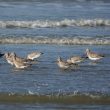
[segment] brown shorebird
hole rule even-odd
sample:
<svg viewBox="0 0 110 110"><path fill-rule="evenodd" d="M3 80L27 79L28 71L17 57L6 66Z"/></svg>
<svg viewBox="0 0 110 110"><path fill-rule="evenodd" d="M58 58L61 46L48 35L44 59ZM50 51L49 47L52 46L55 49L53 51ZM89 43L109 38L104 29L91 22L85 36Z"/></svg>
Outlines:
<svg viewBox="0 0 110 110"><path fill-rule="evenodd" d="M27 55L27 59L32 60L36 59L42 55L44 53L40 52L33 52Z"/></svg>
<svg viewBox="0 0 110 110"><path fill-rule="evenodd" d="M30 66L32 65L27 63L26 63L22 60L20 58L16 57L16 54L15 53L11 53L11 54L13 61L14 64L16 68L21 69L26 68Z"/></svg>
<svg viewBox="0 0 110 110"><path fill-rule="evenodd" d="M67 60L68 63L71 64L76 64L81 62L84 61L85 57L76 56L72 56L74 57L71 57L68 59Z"/></svg>
<svg viewBox="0 0 110 110"><path fill-rule="evenodd" d="M91 60L96 61L101 59L105 56L91 51L90 49L86 49L86 53L88 58Z"/></svg>
<svg viewBox="0 0 110 110"><path fill-rule="evenodd" d="M9 64L14 65L13 60L11 54L7 52L7 53L4 54L6 60Z"/></svg>
<svg viewBox="0 0 110 110"><path fill-rule="evenodd" d="M57 65L62 69L67 69L71 67L71 66L72 65L67 62L63 61L61 57L58 57L57 61Z"/></svg>
<svg viewBox="0 0 110 110"><path fill-rule="evenodd" d="M17 56L15 52L10 53L11 57L12 56L14 55L16 57L16 61L20 61L26 63L31 63L31 60L30 59L22 58L18 56Z"/></svg>

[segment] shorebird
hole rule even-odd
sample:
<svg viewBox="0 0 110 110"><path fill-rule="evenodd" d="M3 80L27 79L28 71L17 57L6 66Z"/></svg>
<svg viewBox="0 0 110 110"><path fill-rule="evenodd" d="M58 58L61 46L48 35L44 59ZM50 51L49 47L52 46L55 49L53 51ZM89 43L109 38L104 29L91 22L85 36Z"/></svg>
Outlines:
<svg viewBox="0 0 110 110"><path fill-rule="evenodd" d="M7 53L4 54L6 60L9 64L14 65L13 60L11 54L7 52Z"/></svg>
<svg viewBox="0 0 110 110"><path fill-rule="evenodd" d="M69 63L62 60L61 57L58 57L57 61L57 65L62 69L66 69L70 68L71 65Z"/></svg>
<svg viewBox="0 0 110 110"><path fill-rule="evenodd" d="M27 68L28 67L32 65L30 64L25 63L23 60L17 58L15 53L11 53L13 61L14 64L16 68L21 69Z"/></svg>
<svg viewBox="0 0 110 110"><path fill-rule="evenodd" d="M84 61L85 57L76 56L72 56L74 57L71 57L68 59L67 60L68 63L71 64L76 64L81 62Z"/></svg>
<svg viewBox="0 0 110 110"><path fill-rule="evenodd" d="M96 61L101 59L105 56L91 51L90 49L86 49L86 53L88 58L91 60Z"/></svg>
<svg viewBox="0 0 110 110"><path fill-rule="evenodd" d="M36 59L42 55L44 53L40 52L33 52L27 55L27 59L32 60Z"/></svg>
<svg viewBox="0 0 110 110"><path fill-rule="evenodd" d="M31 60L19 57L20 56L17 56L15 52L13 52L9 54L11 55L9 56L13 56L13 54L16 58L16 61L20 61L26 63L31 63Z"/></svg>

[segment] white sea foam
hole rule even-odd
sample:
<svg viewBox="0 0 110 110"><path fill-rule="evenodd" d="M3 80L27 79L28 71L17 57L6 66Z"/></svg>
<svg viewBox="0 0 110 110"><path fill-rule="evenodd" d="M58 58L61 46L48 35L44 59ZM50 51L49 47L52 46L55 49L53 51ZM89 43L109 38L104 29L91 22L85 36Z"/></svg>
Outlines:
<svg viewBox="0 0 110 110"><path fill-rule="evenodd" d="M99 45L110 45L110 39L108 38L85 38L87 37L83 38L74 37L72 38L68 38L64 37L60 38L56 38L42 37L11 37L7 38L4 37L0 38L0 43L3 44L57 44L61 45L59 44L70 45L89 45L87 44L92 45L94 44Z"/></svg>
<svg viewBox="0 0 110 110"><path fill-rule="evenodd" d="M36 27L41 28L45 28L50 27L48 28L55 27L61 27L76 26L88 26L92 27L99 26L110 26L110 20L108 19L104 20L106 19L83 19L77 20L73 19L69 20L71 19L63 19L65 20L55 21L50 20L46 20L42 21L44 20L29 21L0 21L0 28L17 28L15 27L20 28L38 28Z"/></svg>

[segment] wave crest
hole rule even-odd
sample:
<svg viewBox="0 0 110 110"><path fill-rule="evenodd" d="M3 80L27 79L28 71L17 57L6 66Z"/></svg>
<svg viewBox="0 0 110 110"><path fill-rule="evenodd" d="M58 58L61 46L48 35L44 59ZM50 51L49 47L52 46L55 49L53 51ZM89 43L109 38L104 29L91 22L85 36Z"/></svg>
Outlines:
<svg viewBox="0 0 110 110"><path fill-rule="evenodd" d="M48 20L40 21L42 20L30 21L0 21L0 28L38 28L36 27L41 28L46 28L57 27L61 27L76 26L88 26L92 27L99 26L110 26L110 20L98 19L91 19L93 20L88 19L74 20L76 19L69 20L71 19L63 19L65 20L57 21L52 21Z"/></svg>
<svg viewBox="0 0 110 110"><path fill-rule="evenodd" d="M74 37L72 38L68 38L64 37L60 38L56 38L42 37L13 37L7 38L4 37L0 38L0 43L3 44L57 44L61 45L59 44L70 45L94 45L92 44L99 45L110 45L110 39L108 38L85 38L87 37L83 38Z"/></svg>

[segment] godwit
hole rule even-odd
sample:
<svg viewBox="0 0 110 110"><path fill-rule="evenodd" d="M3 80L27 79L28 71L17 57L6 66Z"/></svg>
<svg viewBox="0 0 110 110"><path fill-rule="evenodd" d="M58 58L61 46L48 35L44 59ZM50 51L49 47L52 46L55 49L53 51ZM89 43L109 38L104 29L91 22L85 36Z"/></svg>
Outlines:
<svg viewBox="0 0 110 110"><path fill-rule="evenodd" d="M26 63L31 63L31 60L19 57L20 56L17 56L15 52L10 53L11 56L15 55L14 56L16 57L16 61L20 61Z"/></svg>
<svg viewBox="0 0 110 110"><path fill-rule="evenodd" d="M22 60L17 58L15 53L11 53L13 61L14 64L16 68L21 69L26 68L32 65L26 63Z"/></svg>
<svg viewBox="0 0 110 110"><path fill-rule="evenodd" d="M71 57L68 59L67 60L68 63L72 64L76 64L81 62L84 61L85 57L76 56L72 56L74 57Z"/></svg>
<svg viewBox="0 0 110 110"><path fill-rule="evenodd" d="M69 63L62 60L61 57L58 57L57 61L57 65L62 69L66 69L70 68L71 65Z"/></svg>
<svg viewBox="0 0 110 110"><path fill-rule="evenodd" d="M6 60L9 64L14 65L13 60L11 54L7 52L7 53L4 54Z"/></svg>
<svg viewBox="0 0 110 110"><path fill-rule="evenodd" d="M105 56L91 51L90 49L86 49L86 53L88 58L91 60L96 61L101 59Z"/></svg>
<svg viewBox="0 0 110 110"><path fill-rule="evenodd" d="M27 59L33 60L39 57L44 53L41 52L33 52L27 55Z"/></svg>

